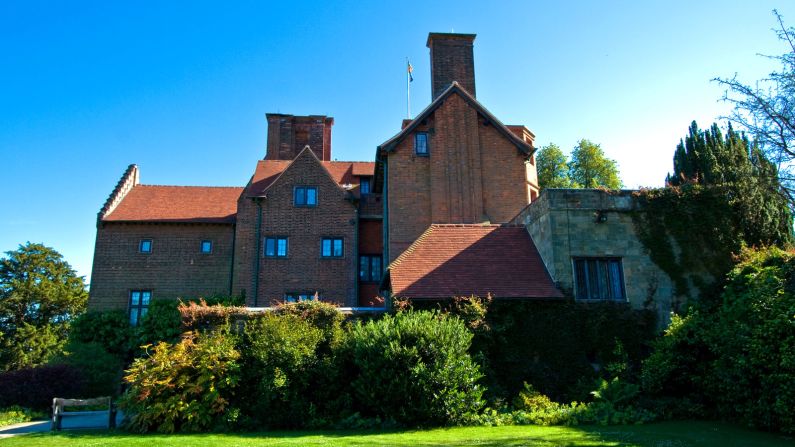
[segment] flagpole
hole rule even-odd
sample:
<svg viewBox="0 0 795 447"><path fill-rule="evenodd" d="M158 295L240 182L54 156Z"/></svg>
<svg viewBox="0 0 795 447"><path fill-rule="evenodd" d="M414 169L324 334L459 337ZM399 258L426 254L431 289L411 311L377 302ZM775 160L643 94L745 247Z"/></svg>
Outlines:
<svg viewBox="0 0 795 447"><path fill-rule="evenodd" d="M409 67L410 67L410 63L408 57L406 59L407 66L406 64L406 75L407 97L407 119L411 119L410 106L410 79L411 75Z"/></svg>

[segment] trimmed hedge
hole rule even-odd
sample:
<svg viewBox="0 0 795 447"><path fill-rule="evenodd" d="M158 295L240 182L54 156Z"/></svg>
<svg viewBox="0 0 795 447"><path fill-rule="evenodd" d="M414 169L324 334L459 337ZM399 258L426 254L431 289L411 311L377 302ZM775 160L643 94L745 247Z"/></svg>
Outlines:
<svg viewBox="0 0 795 447"><path fill-rule="evenodd" d="M63 364L55 364L17 370L0 374L0 408L18 406L40 411L50 411L54 397L73 398L83 397L87 378L76 368Z"/></svg>

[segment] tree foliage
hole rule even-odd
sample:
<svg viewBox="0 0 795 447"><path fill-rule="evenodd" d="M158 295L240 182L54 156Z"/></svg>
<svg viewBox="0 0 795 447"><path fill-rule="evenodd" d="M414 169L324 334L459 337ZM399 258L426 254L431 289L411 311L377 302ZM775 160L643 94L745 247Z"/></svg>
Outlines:
<svg viewBox="0 0 795 447"><path fill-rule="evenodd" d="M672 186L691 184L724 187L727 201L736 217L743 242L749 245L781 245L791 242L792 216L788 208L784 191L778 180L775 166L756 145L751 145L747 137L734 131L730 123L725 138L715 122L707 132L699 129L694 120L684 141L680 140L674 155L674 171L665 181Z"/></svg>
<svg viewBox="0 0 795 447"><path fill-rule="evenodd" d="M541 189L548 188L573 188L578 186L571 181L569 174L569 169L567 156L562 151L558 145L552 143L541 148L536 155L536 162L538 178L538 182Z"/></svg>
<svg viewBox="0 0 795 447"><path fill-rule="evenodd" d="M614 160L608 159L605 155L600 145L582 138L574 148L569 166L569 177L573 183L585 188L595 188L620 189L622 185L619 175L617 164Z"/></svg>
<svg viewBox="0 0 795 447"><path fill-rule="evenodd" d="M727 88L723 99L734 105L734 110L727 118L752 134L768 158L778 169L778 176L786 192L791 205L795 204L795 147L795 28L785 26L782 16L774 10L779 27L776 31L777 37L786 45L786 52L778 56L767 56L781 64L780 70L772 73L766 78L751 84L740 81L736 75L731 78L715 78L714 80Z"/></svg>
<svg viewBox="0 0 795 447"><path fill-rule="evenodd" d="M6 252L7 257L0 260L0 370L11 370L43 364L54 355L61 353L67 336L70 319L85 310L87 298L84 282L58 252L41 244L27 243L17 250Z"/></svg>

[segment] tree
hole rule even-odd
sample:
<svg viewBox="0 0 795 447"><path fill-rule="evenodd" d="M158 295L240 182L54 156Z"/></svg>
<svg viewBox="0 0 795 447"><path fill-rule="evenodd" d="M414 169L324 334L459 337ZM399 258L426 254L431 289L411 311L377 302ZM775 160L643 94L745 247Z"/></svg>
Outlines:
<svg viewBox="0 0 795 447"><path fill-rule="evenodd" d="M790 206L795 206L795 139L795 28L785 26L782 16L774 9L779 26L776 32L779 39L786 44L787 52L779 56L766 56L781 63L781 69L752 85L746 84L737 79L737 75L731 78L713 78L727 89L722 99L734 105L734 110L727 118L753 135L764 153L777 169L778 178L788 198Z"/></svg>
<svg viewBox="0 0 795 447"><path fill-rule="evenodd" d="M549 188L573 188L578 186L569 179L569 168L567 158L556 144L552 143L541 148L536 156L538 179L540 189Z"/></svg>
<svg viewBox="0 0 795 447"><path fill-rule="evenodd" d="M730 123L725 138L715 122L707 132L699 129L697 123L693 121L684 140L678 144L674 156L674 173L667 176L666 183L675 186L690 184L723 188L742 233L742 240L749 245L788 244L792 239L792 219L783 190L778 180L776 166L770 162L756 144L752 145L744 134L737 133Z"/></svg>
<svg viewBox="0 0 795 447"><path fill-rule="evenodd" d="M614 160L606 158L601 146L585 139L581 139L575 147L572 153L572 159L569 165L569 176L571 181L579 185L584 188L594 188L601 187L609 189L620 189L622 185L619 175L617 164Z"/></svg>
<svg viewBox="0 0 795 447"><path fill-rule="evenodd" d="M17 250L6 252L7 258L0 259L0 371L4 371L43 364L55 354L60 354L66 339L71 318L85 310L87 298L84 282L58 252L41 244L27 243Z"/></svg>

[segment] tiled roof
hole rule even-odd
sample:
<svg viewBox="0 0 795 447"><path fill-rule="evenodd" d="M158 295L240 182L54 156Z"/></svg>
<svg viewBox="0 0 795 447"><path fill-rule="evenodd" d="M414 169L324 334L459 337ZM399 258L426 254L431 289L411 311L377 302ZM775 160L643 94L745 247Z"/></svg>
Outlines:
<svg viewBox="0 0 795 447"><path fill-rule="evenodd" d="M147 222L213 223L233 223L236 217L237 201L244 188L237 187L211 187L144 185L138 184L129 191L111 213L104 217L103 221Z"/></svg>
<svg viewBox="0 0 795 447"><path fill-rule="evenodd" d="M327 161L319 161L329 173L334 181L341 185L348 184L358 186L358 180L355 176L373 176L375 162ZM260 160L257 164L255 172L249 185L246 192L250 196L256 196L262 194L279 176L291 163L291 161L281 160Z"/></svg>
<svg viewBox="0 0 795 447"><path fill-rule="evenodd" d="M554 285L532 240L524 227L503 225L447 225L435 224L430 227L402 254L390 265L388 273L392 292L395 296L414 298L447 298L472 295L485 296L489 294L496 298L561 298L562 294Z"/></svg>

